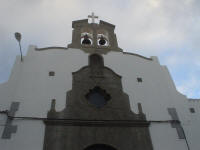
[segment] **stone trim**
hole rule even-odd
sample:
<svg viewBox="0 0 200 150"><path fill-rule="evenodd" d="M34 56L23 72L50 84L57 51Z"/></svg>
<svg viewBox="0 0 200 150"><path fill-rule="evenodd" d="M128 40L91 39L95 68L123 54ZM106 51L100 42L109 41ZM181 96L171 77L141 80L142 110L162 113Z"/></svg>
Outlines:
<svg viewBox="0 0 200 150"><path fill-rule="evenodd" d="M188 99L189 102L200 102L200 99Z"/></svg>
<svg viewBox="0 0 200 150"><path fill-rule="evenodd" d="M35 48L36 52L37 51L49 50L54 49L67 50L69 48L65 47L45 47L43 48Z"/></svg>
<svg viewBox="0 0 200 150"><path fill-rule="evenodd" d="M136 56L144 59L153 61L153 59L151 58L146 57L135 53L125 52L123 52L123 54L127 54Z"/></svg>
<svg viewBox="0 0 200 150"><path fill-rule="evenodd" d="M106 54L110 52L122 52L124 54L133 55L144 59L153 61L153 59L151 58L146 57L135 53L127 52L123 52L123 50L121 49L116 49L118 50L112 49L111 49L108 47L100 46L96 48L91 46L90 47L84 46L83 45L81 49L80 48L66 47L49 47L39 48L35 48L36 51L50 50L55 49L64 50L68 50L69 48L81 50L84 52L87 53L91 53L91 54L95 53L102 54ZM194 99L194 100L195 100L199 100L200 102L200 99ZM192 98L188 100L193 100Z"/></svg>
<svg viewBox="0 0 200 150"><path fill-rule="evenodd" d="M123 50L121 49L113 49L108 47L110 46L106 47L100 46L96 47L96 48L92 46L89 47L85 46L80 47L82 48L71 47L67 47L69 48L78 49L84 51L86 53L92 53L90 54L94 53L103 54L108 54L110 52L123 52Z"/></svg>
<svg viewBox="0 0 200 150"><path fill-rule="evenodd" d="M118 78L122 78L122 76L121 76L116 73L111 69L105 66L103 67L108 70L118 77ZM79 70L75 72L72 72L72 75L76 75L75 74L80 72L89 67L87 66L82 67L80 70ZM103 78L103 77L102 76L102 78Z"/></svg>
<svg viewBox="0 0 200 150"><path fill-rule="evenodd" d="M101 25L105 25L106 26L114 29L115 27L115 25L109 23L102 20L100 20L99 24Z"/></svg>

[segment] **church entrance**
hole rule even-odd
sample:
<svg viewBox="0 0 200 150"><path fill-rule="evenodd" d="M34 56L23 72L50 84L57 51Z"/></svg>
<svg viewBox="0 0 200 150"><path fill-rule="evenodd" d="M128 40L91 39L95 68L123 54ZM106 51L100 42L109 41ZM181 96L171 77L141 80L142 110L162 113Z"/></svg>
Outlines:
<svg viewBox="0 0 200 150"><path fill-rule="evenodd" d="M111 146L103 144L93 144L95 145L91 145L85 148L84 150L117 150Z"/></svg>

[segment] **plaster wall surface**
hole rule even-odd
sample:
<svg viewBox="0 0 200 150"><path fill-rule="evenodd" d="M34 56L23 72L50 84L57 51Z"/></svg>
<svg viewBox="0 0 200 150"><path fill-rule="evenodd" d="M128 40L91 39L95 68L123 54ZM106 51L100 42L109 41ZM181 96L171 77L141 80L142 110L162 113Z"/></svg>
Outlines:
<svg viewBox="0 0 200 150"><path fill-rule="evenodd" d="M0 102L1 110L5 110L10 108L10 105L13 101L20 102L19 110L16 112L16 116L33 117L46 117L48 111L50 110L51 100L56 98L56 110L60 111L65 108L66 100L66 92L72 89L72 73L83 67L88 65L88 53L78 49L49 49L40 51L36 51L34 46L30 46L26 57L24 55L24 61L20 63L20 57L17 57L10 78L7 82L0 85ZM200 109L198 102L189 102L188 99L177 91L166 67L160 65L156 57L152 57L152 60L145 59L141 57L121 52L114 52L110 52L102 55L104 59L104 65L110 68L116 73L122 76L122 81L123 91L129 95L132 111L138 113L137 107L137 103L142 103L143 112L146 114L147 120L161 121L172 120L172 119L167 110L169 108L176 108L180 120L185 132L191 150L199 150L199 144L200 132L198 128L200 125ZM0 139L0 144L2 149L5 150L17 149L24 150L28 149L33 150L43 150L44 129L45 127L43 121L25 120L14 120L13 125L18 125L17 133L12 134L11 139ZM172 128L170 123L152 123L150 126L150 132L154 150L187 150L186 140L182 139L179 139L176 128ZM5 115L0 115L0 134L2 134L6 120ZM192 115L189 110L190 107L195 107L196 112ZM54 71L56 76L49 76L49 71ZM142 78L142 82L137 81L138 77Z"/></svg>

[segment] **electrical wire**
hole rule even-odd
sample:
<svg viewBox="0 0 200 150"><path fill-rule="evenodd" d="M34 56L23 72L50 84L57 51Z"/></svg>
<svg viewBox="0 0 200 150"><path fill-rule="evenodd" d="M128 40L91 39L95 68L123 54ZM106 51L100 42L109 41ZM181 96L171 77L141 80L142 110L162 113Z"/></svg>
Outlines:
<svg viewBox="0 0 200 150"><path fill-rule="evenodd" d="M71 119L67 118L69 119L63 118L50 118L34 117L21 117L23 116L18 117L8 116L8 118L18 120L40 120L44 121L48 120L57 121L55 120L62 121L98 121L96 122L101 121L109 121L107 122L112 121L124 121L131 122L135 120L95 120L79 119ZM180 123L180 121L178 120L150 120L146 122L153 123ZM141 121L147 121L145 120L138 120Z"/></svg>
<svg viewBox="0 0 200 150"><path fill-rule="evenodd" d="M4 110L6 111L0 111L0 114L5 114L9 119L14 120L34 120L49 121L47 120L56 121L78 121L82 122L87 121L103 122L116 121L122 121L131 122L134 120L93 120L73 119L57 118L51 118L35 117L30 117L20 116L14 117L16 116L10 116L8 112L8 110ZM175 123L180 124L182 123L178 120L147 120L149 121L143 120L140 121L147 121L145 122L152 123ZM182 126L181 127L184 134L185 139L188 150L190 150L189 144L185 134L185 132ZM1 126L6 126L4 125L0 125Z"/></svg>
<svg viewBox="0 0 200 150"><path fill-rule="evenodd" d="M5 111L0 111L0 114L5 114L8 118L12 120L14 119L17 120L15 119L24 120L44 120L42 121L49 120L61 120L65 121L63 120L74 121L128 121L126 122L130 121L134 121L132 120L89 120L83 119L85 120L81 119L71 119L67 118L69 119L63 118L52 118L36 117L32 117L18 116L14 117L16 116L10 116L7 110ZM178 120L150 120L146 122L153 123L180 123L180 121ZM145 120L140 120L143 121L147 121Z"/></svg>

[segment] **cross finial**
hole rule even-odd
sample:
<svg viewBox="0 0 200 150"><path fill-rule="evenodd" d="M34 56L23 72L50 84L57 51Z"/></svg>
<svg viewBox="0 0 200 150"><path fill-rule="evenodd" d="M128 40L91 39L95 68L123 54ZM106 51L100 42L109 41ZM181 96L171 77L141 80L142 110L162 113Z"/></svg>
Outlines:
<svg viewBox="0 0 200 150"><path fill-rule="evenodd" d="M98 18L98 16L95 16L94 13L93 11L91 15L87 15L89 16L87 17L92 19L92 23L95 23L95 18Z"/></svg>

